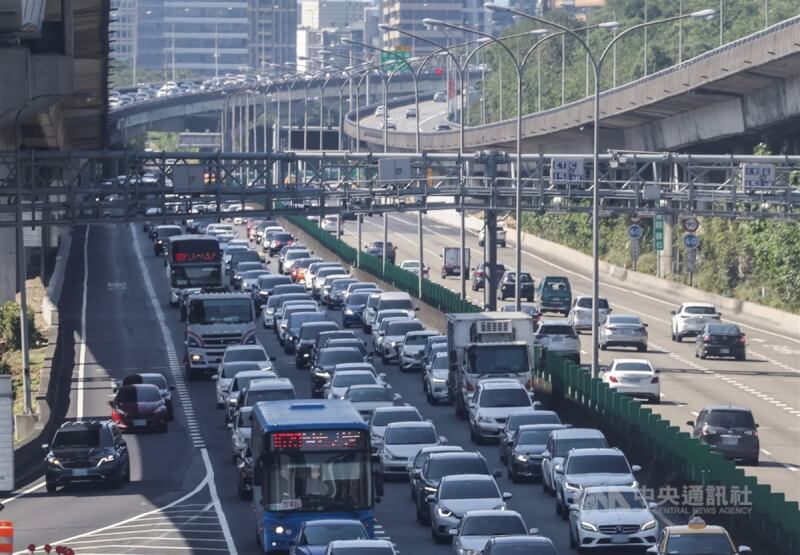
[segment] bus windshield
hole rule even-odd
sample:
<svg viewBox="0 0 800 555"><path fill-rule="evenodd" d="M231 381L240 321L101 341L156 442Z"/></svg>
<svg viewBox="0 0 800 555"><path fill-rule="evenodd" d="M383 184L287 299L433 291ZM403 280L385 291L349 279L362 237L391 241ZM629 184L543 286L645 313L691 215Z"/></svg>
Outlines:
<svg viewBox="0 0 800 555"><path fill-rule="evenodd" d="M369 459L369 453L363 450L351 451L327 451L317 452L287 451L272 453L271 460L264 467L266 473L264 500L265 508L270 511L288 512L295 511L311 512L346 511L370 508L372 504L372 489Z"/></svg>

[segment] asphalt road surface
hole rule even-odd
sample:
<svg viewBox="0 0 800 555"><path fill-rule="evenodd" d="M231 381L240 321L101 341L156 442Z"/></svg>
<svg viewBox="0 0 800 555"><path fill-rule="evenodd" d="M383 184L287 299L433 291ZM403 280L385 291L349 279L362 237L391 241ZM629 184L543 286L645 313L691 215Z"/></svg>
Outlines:
<svg viewBox="0 0 800 555"><path fill-rule="evenodd" d="M661 404L648 406L688 432L687 420L694 420L701 407L714 404L734 404L750 407L760 427L761 464L757 467L744 467L745 472L772 486L774 491L784 492L788 500L800 500L800 331L765 329L761 323L730 317L740 324L748 339L747 360L742 362L723 359L695 359L693 340L686 338L683 343L671 342L670 310L675 310L680 302L693 299L667 300L632 290L624 283L602 277L600 293L607 298L615 314L638 314L649 326L649 353L638 353L629 349L610 349L601 353L601 364L607 364L615 358L647 358L661 371ZM451 226L427 219L423 225L424 262L431 268L430 279L460 292L460 278L440 279L441 255L444 246L459 246L459 231L456 218ZM522 269L531 273L536 283L546 275L566 275L570 279L574 295L591 295L591 268L561 267L525 250L523 245ZM419 258L418 222L416 214L390 214L389 219L389 238L397 248L396 261ZM383 240L382 217L365 217L362 227L362 241ZM509 248L498 248L498 261L513 269L514 263L515 231L509 228L507 235ZM467 246L470 250L473 268L483 257L483 247L478 247L477 234L467 231ZM581 337L583 362L591 362L591 337L587 331ZM356 222L346 222L343 239L355 247ZM467 292L470 301L484 305L484 291L473 292L468 279Z"/></svg>

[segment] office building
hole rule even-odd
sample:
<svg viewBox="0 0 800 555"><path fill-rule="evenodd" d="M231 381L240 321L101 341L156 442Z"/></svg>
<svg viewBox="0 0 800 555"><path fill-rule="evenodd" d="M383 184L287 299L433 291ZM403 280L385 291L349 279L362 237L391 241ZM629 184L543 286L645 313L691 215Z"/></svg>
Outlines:
<svg viewBox="0 0 800 555"><path fill-rule="evenodd" d="M418 1L414 0L383 0L383 22L410 32L420 37L441 45L452 44L464 41L463 33L459 31L439 28L428 28L422 23L425 18L431 18L459 25L463 25L465 21L464 0L449 1L441 0ZM427 54L434 50L435 46L422 40L416 40L397 31L383 32L383 47L390 50L410 51L412 56Z"/></svg>

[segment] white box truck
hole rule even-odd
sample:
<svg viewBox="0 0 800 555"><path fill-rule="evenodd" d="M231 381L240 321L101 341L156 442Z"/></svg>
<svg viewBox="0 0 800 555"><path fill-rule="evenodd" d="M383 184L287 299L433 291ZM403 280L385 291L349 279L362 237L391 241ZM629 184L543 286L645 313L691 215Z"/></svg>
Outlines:
<svg viewBox="0 0 800 555"><path fill-rule="evenodd" d="M458 247L444 247L441 257L442 259L442 264L441 277L444 279L449 276L460 276L461 272L461 249ZM465 266L468 270L470 267L470 250L468 247L465 251Z"/></svg>
<svg viewBox="0 0 800 555"><path fill-rule="evenodd" d="M534 353L534 322L530 316L521 312L482 312L448 314L447 329L449 360L448 387L449 395L454 404L457 416L467 418L468 405L477 384L481 379L498 378L515 378L528 389L532 389L532 373L536 363Z"/></svg>

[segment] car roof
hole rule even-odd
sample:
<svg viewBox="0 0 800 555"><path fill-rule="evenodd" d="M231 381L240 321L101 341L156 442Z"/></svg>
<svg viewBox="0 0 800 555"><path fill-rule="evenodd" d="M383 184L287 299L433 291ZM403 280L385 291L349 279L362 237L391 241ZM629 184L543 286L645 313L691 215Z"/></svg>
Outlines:
<svg viewBox="0 0 800 555"><path fill-rule="evenodd" d="M250 383L249 391L267 390L286 389L294 389L291 381L287 378L265 378L263 379L257 379Z"/></svg>
<svg viewBox="0 0 800 555"><path fill-rule="evenodd" d="M431 337L439 335L439 331L424 329L422 330L418 330L412 331L407 333L407 336L429 336ZM410 320L416 320L415 318Z"/></svg>
<svg viewBox="0 0 800 555"><path fill-rule="evenodd" d="M411 299L410 294L403 292L383 292L381 295L381 300L388 300L407 299Z"/></svg>
<svg viewBox="0 0 800 555"><path fill-rule="evenodd" d="M323 525L350 525L350 524L362 526L363 528L361 521L354 519L319 519L317 520L308 520L304 522L304 527Z"/></svg>
<svg viewBox="0 0 800 555"><path fill-rule="evenodd" d="M450 481L495 481L492 475L485 474L460 474L456 475L449 475L442 477L441 482Z"/></svg>
<svg viewBox="0 0 800 555"><path fill-rule="evenodd" d="M524 389L524 386L515 379L507 378L493 378L482 380L477 384L484 389Z"/></svg>
<svg viewBox="0 0 800 555"><path fill-rule="evenodd" d="M374 375L368 370L337 370L335 373L335 377L343 376L362 375L369 375L374 378Z"/></svg>
<svg viewBox="0 0 800 555"><path fill-rule="evenodd" d="M464 513L463 518L467 518L495 516L505 516L514 517L522 519L521 514L516 511L512 510L502 509L481 509L479 510L471 510Z"/></svg>
<svg viewBox="0 0 800 555"><path fill-rule="evenodd" d="M723 410L732 411L738 411L752 413L751 409L746 407L733 405L711 405L703 408L702 410L707 411Z"/></svg>
<svg viewBox="0 0 800 555"><path fill-rule="evenodd" d="M555 431L553 430L567 429L567 426L565 424L551 423L544 423L542 424L527 424L521 425L518 429L519 433L526 431L548 430Z"/></svg>
<svg viewBox="0 0 800 555"><path fill-rule="evenodd" d="M608 366L610 368L614 363L623 364L631 363L642 364L648 365L652 367L652 363L647 359L627 358L620 358L612 360L612 364Z"/></svg>
<svg viewBox="0 0 800 555"><path fill-rule="evenodd" d="M387 425L387 429L390 428L434 428L433 423L426 421L406 421L402 422L394 422Z"/></svg>
<svg viewBox="0 0 800 555"><path fill-rule="evenodd" d="M331 541L328 545L329 549L335 547L369 547L367 546L376 547L387 547L394 548L393 544L388 540L374 539L359 539L355 540L337 540Z"/></svg>
<svg viewBox="0 0 800 555"><path fill-rule="evenodd" d="M589 493L619 492L623 492L640 493L640 489L636 486L616 485L599 485L597 486L589 486L584 488L584 492Z"/></svg>
<svg viewBox="0 0 800 555"><path fill-rule="evenodd" d="M598 448L578 448L570 450L569 455L571 457L605 456L615 455L616 456L625 456L621 450L615 447Z"/></svg>
<svg viewBox="0 0 800 555"><path fill-rule="evenodd" d="M157 376L166 379L166 377L164 374L155 372L139 372L135 374L132 375L137 375L143 377L155 377Z"/></svg>
<svg viewBox="0 0 800 555"><path fill-rule="evenodd" d="M506 536L495 536L489 540L494 544L517 544L521 543L539 545L553 545L552 540L549 538L544 536L528 535L510 535Z"/></svg>
<svg viewBox="0 0 800 555"><path fill-rule="evenodd" d="M701 302L685 302L680 306L687 307L698 307L711 308L715 308L715 305L711 303Z"/></svg>
<svg viewBox="0 0 800 555"><path fill-rule="evenodd" d="M349 362L345 363L341 363L336 365L336 371L338 372L352 370L362 370L369 371L375 373L377 371L372 363L366 362Z"/></svg>
<svg viewBox="0 0 800 555"><path fill-rule="evenodd" d="M474 451L465 451L455 451L436 453L432 453L430 456L431 461L436 460L446 460L456 458L465 459L463 458L478 459L485 459L481 453Z"/></svg>
<svg viewBox="0 0 800 555"><path fill-rule="evenodd" d="M319 350L320 353L326 352L324 353L331 352L357 352L361 355L360 350L354 347L325 347Z"/></svg>
<svg viewBox="0 0 800 555"><path fill-rule="evenodd" d="M62 423L56 431L69 430L99 429L114 423L110 420L84 420L70 421Z"/></svg>
<svg viewBox="0 0 800 555"><path fill-rule="evenodd" d="M436 454L459 453L463 453L465 452L462 447L455 445L438 445L434 446L430 446L420 449L419 453L430 454L428 455L432 456Z"/></svg>
<svg viewBox="0 0 800 555"><path fill-rule="evenodd" d="M235 374L234 378L250 378L252 377L257 378L262 376L266 379L278 379L275 377L270 377L270 375L275 376L274 372L265 370L245 370L239 372Z"/></svg>
<svg viewBox="0 0 800 555"><path fill-rule="evenodd" d="M569 320L565 319L544 319L539 322L541 326L550 325L561 325L570 326Z"/></svg>
<svg viewBox="0 0 800 555"><path fill-rule="evenodd" d="M415 412L419 414L418 408L411 406L393 406L391 407L382 407L376 408L373 414L380 412Z"/></svg>
<svg viewBox="0 0 800 555"><path fill-rule="evenodd" d="M358 384L349 386L349 390L357 390L372 389L385 390L385 387L379 384Z"/></svg>
<svg viewBox="0 0 800 555"><path fill-rule="evenodd" d="M558 430L552 432L554 438L561 439L586 438L605 438L603 432L597 429L587 428L566 428L568 429Z"/></svg>
<svg viewBox="0 0 800 555"><path fill-rule="evenodd" d="M225 351L235 351L256 350L265 351L262 345L257 344L253 345L233 345L226 347Z"/></svg>
<svg viewBox="0 0 800 555"><path fill-rule="evenodd" d="M404 323L411 323L413 322L422 324L416 318L404 317L406 318L400 317L396 318L392 317L388 317L388 321L389 319L391 324Z"/></svg>

